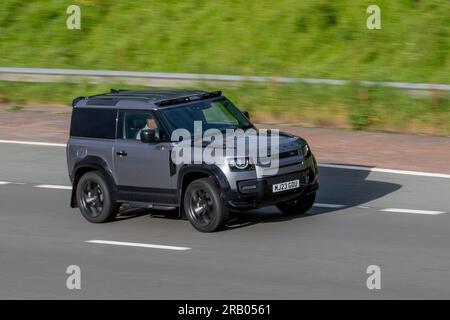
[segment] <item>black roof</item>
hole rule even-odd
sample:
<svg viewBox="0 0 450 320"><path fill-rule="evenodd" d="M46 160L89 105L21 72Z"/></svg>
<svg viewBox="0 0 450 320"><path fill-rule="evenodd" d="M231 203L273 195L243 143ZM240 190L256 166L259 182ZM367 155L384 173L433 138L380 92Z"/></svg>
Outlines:
<svg viewBox="0 0 450 320"><path fill-rule="evenodd" d="M73 106L77 105L78 102L82 100L86 100L85 105L110 106L116 105L119 101L126 100L141 101L147 103L149 102L159 107L172 105L187 102L215 97L221 95L221 91L210 92L199 90L123 90L111 89L111 92L87 97L79 97L73 100Z"/></svg>

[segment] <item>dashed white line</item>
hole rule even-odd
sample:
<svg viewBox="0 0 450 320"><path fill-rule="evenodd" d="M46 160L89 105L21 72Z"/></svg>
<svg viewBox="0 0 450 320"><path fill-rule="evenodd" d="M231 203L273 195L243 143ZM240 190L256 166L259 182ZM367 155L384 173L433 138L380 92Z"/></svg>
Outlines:
<svg viewBox="0 0 450 320"><path fill-rule="evenodd" d="M314 203L313 207L330 208L342 208L347 207L346 205L336 204L317 203Z"/></svg>
<svg viewBox="0 0 450 320"><path fill-rule="evenodd" d="M406 175L421 176L437 178L443 178L450 179L450 174L434 173L414 171L400 170L388 169L371 167L357 166L344 165L324 164L318 164L319 167L341 169L354 170L385 173Z"/></svg>
<svg viewBox="0 0 450 320"><path fill-rule="evenodd" d="M413 209L391 208L387 208L378 210L382 212L403 213L418 214L429 215L437 215L447 213L442 211L419 210ZM153 248L164 248L168 246L164 246L134 243L119 242L98 240L93 240L89 242L98 243L103 243L119 245L137 246ZM314 203L313 207L322 208L330 208L337 209L349 207L349 205L338 204L322 203ZM55 189L66 190L70 190L73 188L70 186L56 185L44 184L39 185L35 185L34 188ZM17 184L26 184L24 183L15 183L7 181L0 181L0 185ZM373 209L367 206L359 205L358 208L365 209ZM185 249L182 250L191 249L189 248ZM181 246L177 248L182 248Z"/></svg>
<svg viewBox="0 0 450 320"><path fill-rule="evenodd" d="M38 188L55 189L71 190L73 188L70 186L54 185L49 185L44 184L40 185L35 185L34 187Z"/></svg>
<svg viewBox="0 0 450 320"><path fill-rule="evenodd" d="M443 214L446 212L438 211L419 210L412 209L408 209L392 208L387 208L385 209L381 209L380 211L384 212L403 213L419 214L430 215L436 215Z"/></svg>
<svg viewBox="0 0 450 320"><path fill-rule="evenodd" d="M163 245L147 244L143 243L123 242L114 241L100 240L88 240L87 243L104 244L122 246L140 247L147 248L163 249L167 250L171 250L182 251L189 250L192 248L187 247L171 246Z"/></svg>
<svg viewBox="0 0 450 320"><path fill-rule="evenodd" d="M178 247L158 245L138 243L122 242L99 240L91 240L85 242L116 245L129 246L164 249L173 250L188 250L191 248L182 247ZM401 213L418 214L429 215L439 215L447 212L439 211L421 210L413 209L391 208L387 208L378 210L382 212ZM329 208L338 209L342 208L349 207L348 205L339 204L319 203L314 203L313 207L324 208ZM36 188L53 189L70 190L73 188L70 186L42 184L40 185L35 185ZM17 184L21 183L14 183L6 181L0 181L0 185ZM358 208L367 209L371 209L371 207L360 205L359 204Z"/></svg>
<svg viewBox="0 0 450 320"><path fill-rule="evenodd" d="M0 140L0 143L15 144L29 145L42 146L64 147L66 147L66 144L55 143L43 142L24 141L10 140Z"/></svg>

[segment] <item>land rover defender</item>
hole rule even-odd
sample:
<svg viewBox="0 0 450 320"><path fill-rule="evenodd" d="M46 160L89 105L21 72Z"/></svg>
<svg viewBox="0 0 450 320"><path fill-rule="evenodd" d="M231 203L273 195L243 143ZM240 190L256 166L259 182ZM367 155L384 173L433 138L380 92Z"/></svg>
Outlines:
<svg viewBox="0 0 450 320"><path fill-rule="evenodd" d="M250 156L218 156L222 161L211 163L195 161L191 163L179 163L174 160L174 149L182 142L173 140L175 131L181 129L194 136L190 142L196 144L196 133L204 134L208 131L223 133L229 130L244 130L253 129L253 136L260 131L253 125L247 112L242 112L220 92L211 92L192 90L149 90L133 91L112 89L110 93L74 99L69 140L67 146L67 158L69 175L72 183L71 207L77 207L89 222L100 223L114 219L123 205L134 207L159 209L164 210L178 209L180 217L186 217L197 230L204 232L213 232L224 227L230 210L240 211L275 204L283 214L303 214L312 207L318 187L318 171L316 161L307 142L303 138L279 132L276 154L269 149L269 156L278 158L276 171L268 169ZM196 147L202 149L209 147L203 139ZM195 122L202 124L199 133Z"/></svg>

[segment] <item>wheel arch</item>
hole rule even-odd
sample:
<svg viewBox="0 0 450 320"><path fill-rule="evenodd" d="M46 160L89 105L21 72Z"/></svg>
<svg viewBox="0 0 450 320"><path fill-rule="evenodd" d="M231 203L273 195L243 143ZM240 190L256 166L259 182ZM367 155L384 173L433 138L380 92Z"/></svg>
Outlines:
<svg viewBox="0 0 450 320"><path fill-rule="evenodd" d="M78 162L74 167L72 177L72 190L70 204L71 207L74 208L78 207L76 199L76 195L78 183L81 177L85 174L89 172L95 171L99 171L104 177L111 191L113 199L114 199L117 192L116 184L111 170L108 165L104 160L99 157L93 156L89 156Z"/></svg>
<svg viewBox="0 0 450 320"><path fill-rule="evenodd" d="M224 174L217 166L213 165L187 165L182 167L179 171L177 184L178 194L178 201L181 212L182 210L184 193L188 185L193 181L202 178L210 177L214 179L215 182L221 191L221 196L231 188Z"/></svg>

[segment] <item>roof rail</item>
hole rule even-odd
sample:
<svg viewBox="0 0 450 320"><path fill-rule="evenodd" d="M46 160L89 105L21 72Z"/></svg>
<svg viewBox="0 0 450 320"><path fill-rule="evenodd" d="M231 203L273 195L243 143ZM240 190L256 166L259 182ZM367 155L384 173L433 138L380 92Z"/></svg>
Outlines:
<svg viewBox="0 0 450 320"><path fill-rule="evenodd" d="M73 99L72 103L72 107L73 107L81 100L86 99L86 97L82 96L80 96L78 97L74 99Z"/></svg>
<svg viewBox="0 0 450 320"><path fill-rule="evenodd" d="M179 104L184 102L188 102L207 99L217 97L222 95L222 91L215 91L213 92L209 92L205 93L195 94L183 97L174 98L160 101L155 103L159 107L172 105Z"/></svg>

